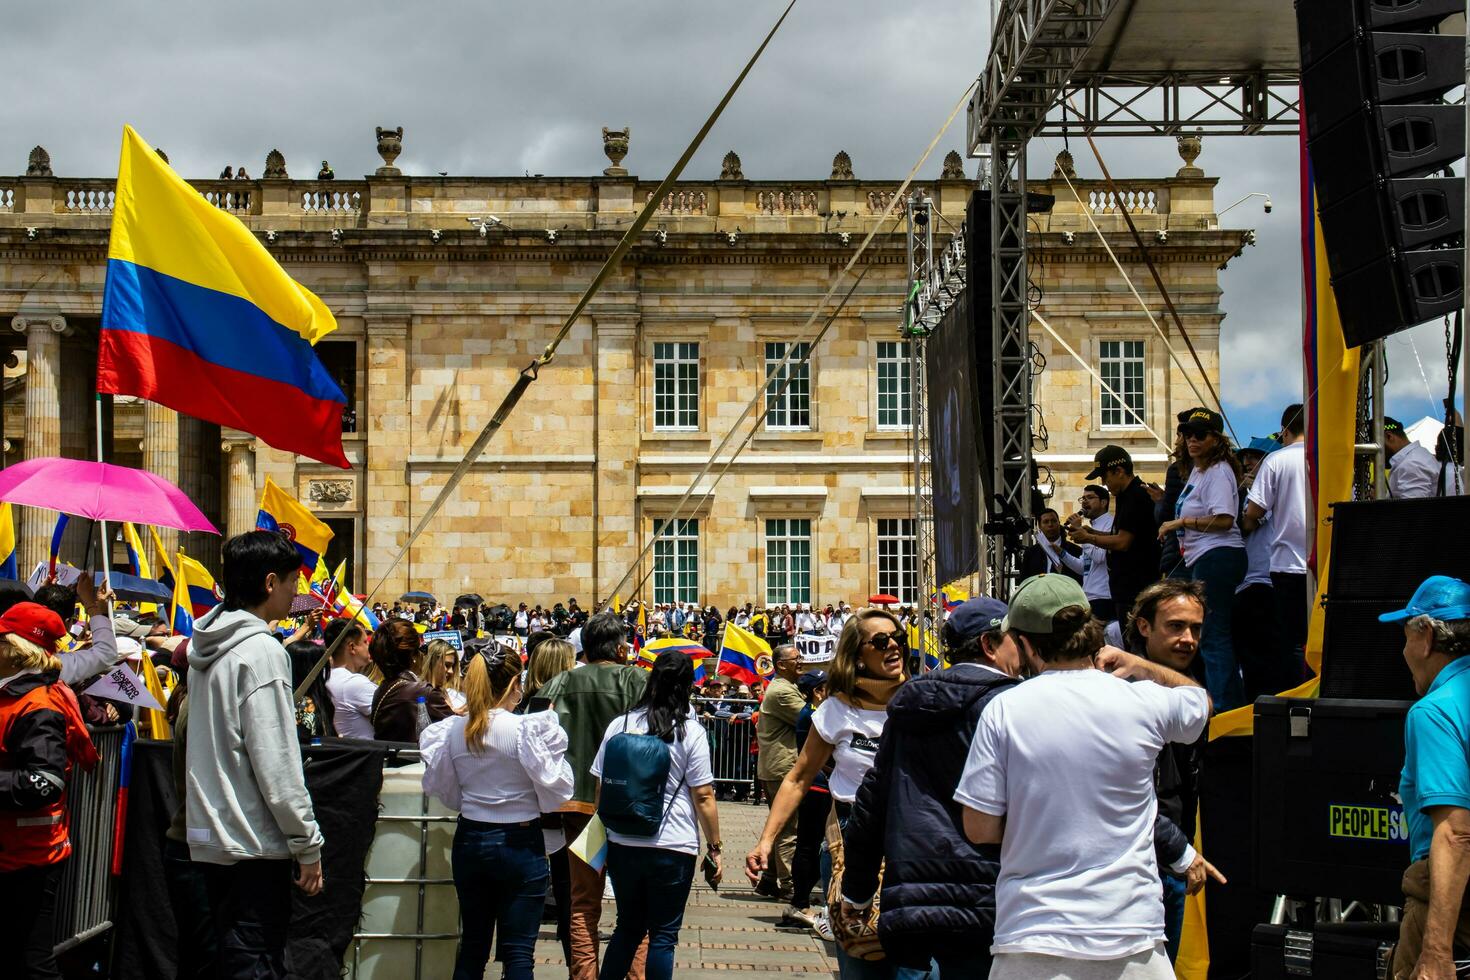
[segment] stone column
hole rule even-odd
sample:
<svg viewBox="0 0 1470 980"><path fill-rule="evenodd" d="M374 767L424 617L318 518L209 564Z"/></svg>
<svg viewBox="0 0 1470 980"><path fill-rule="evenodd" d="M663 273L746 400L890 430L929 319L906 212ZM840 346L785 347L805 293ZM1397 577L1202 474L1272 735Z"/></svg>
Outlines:
<svg viewBox="0 0 1470 980"><path fill-rule="evenodd" d="M594 317L595 380L596 384L595 473L593 523L595 540L594 571L597 604L605 604L638 553L636 494L638 440L637 341L637 315L598 313ZM635 597L623 594L625 603Z"/></svg>
<svg viewBox="0 0 1470 980"><path fill-rule="evenodd" d="M259 499L256 488L256 443L252 437L231 433L222 440L221 450L225 457L226 515L224 534L227 539L254 529L258 510Z"/></svg>
<svg viewBox="0 0 1470 980"><path fill-rule="evenodd" d="M163 478L178 486L180 477L179 468L179 421L177 411L150 401L144 401L143 437L140 446L142 453L142 468ZM178 532L172 529L160 528L158 532L171 560L178 546Z"/></svg>
<svg viewBox="0 0 1470 980"><path fill-rule="evenodd" d="M21 314L11 320L12 329L27 336L27 355L25 400L24 459L59 456L61 447L60 379L61 339L67 328L65 317L53 314ZM21 523L18 542L21 574L27 576L37 561L45 560L49 552L49 541L55 518L50 511L27 507L21 509Z"/></svg>
<svg viewBox="0 0 1470 980"><path fill-rule="evenodd" d="M364 483L362 490L364 502L366 576L362 587L373 590L388 571L388 566L411 532L408 472L412 422L410 398L409 315L405 313L366 315L367 355L367 383L361 398L363 416L359 421L359 431L367 432ZM411 580L411 556L406 556L393 572L377 599L388 601L405 592Z"/></svg>

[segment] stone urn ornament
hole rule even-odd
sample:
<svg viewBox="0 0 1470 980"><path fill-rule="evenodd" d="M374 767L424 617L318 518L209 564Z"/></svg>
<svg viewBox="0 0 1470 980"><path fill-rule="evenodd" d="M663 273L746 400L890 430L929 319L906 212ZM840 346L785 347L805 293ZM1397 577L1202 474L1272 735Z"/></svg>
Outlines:
<svg viewBox="0 0 1470 980"><path fill-rule="evenodd" d="M1199 177L1204 175L1204 170L1195 166L1195 162L1202 150L1202 129L1196 129L1195 133L1176 136L1177 148L1179 154L1185 165L1178 170L1176 176L1181 177Z"/></svg>
<svg viewBox="0 0 1470 980"><path fill-rule="evenodd" d="M264 169L262 173L262 179L288 179L289 175L286 169L286 163L283 155L279 149L272 149L266 157Z"/></svg>
<svg viewBox="0 0 1470 980"><path fill-rule="evenodd" d="M734 150L730 150L725 156L722 162L722 169L719 179L736 181L745 179L741 167L741 160Z"/></svg>
<svg viewBox="0 0 1470 980"><path fill-rule="evenodd" d="M42 146L36 145L29 154L26 176L31 177L53 177L49 154Z"/></svg>
<svg viewBox="0 0 1470 980"><path fill-rule="evenodd" d="M394 162L401 153L402 145L403 128L399 126L392 130L381 127L376 127L377 151L385 163L375 171L375 175L381 177L394 177L401 176L401 171L394 166Z"/></svg>
<svg viewBox="0 0 1470 980"><path fill-rule="evenodd" d="M627 176L629 171L620 165L628 152L631 133L631 127L626 127L621 130L612 130L607 127L602 128L604 152L613 165L604 170L604 176L616 177Z"/></svg>
<svg viewBox="0 0 1470 980"><path fill-rule="evenodd" d="M851 158L846 151L842 150L835 155L832 164L829 180L855 180Z"/></svg>
<svg viewBox="0 0 1470 980"><path fill-rule="evenodd" d="M1056 155L1053 172L1051 176L1054 181L1064 179L1073 180L1077 179L1074 163L1074 158L1068 149L1064 148Z"/></svg>
<svg viewBox="0 0 1470 980"><path fill-rule="evenodd" d="M958 151L950 150L943 160L941 179L948 180L957 180L964 179L963 160Z"/></svg>

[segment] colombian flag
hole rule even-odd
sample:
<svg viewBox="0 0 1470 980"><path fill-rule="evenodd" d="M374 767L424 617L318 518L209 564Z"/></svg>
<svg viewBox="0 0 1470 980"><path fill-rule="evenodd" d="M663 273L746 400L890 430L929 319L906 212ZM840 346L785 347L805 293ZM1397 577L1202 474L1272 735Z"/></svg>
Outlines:
<svg viewBox="0 0 1470 980"><path fill-rule="evenodd" d="M668 637L652 641L639 651L638 658L634 665L646 669L651 670L658 657L669 650L677 650L686 654L691 658L694 666L694 685L701 685L705 678L704 660L709 656L709 651L701 644L675 637Z"/></svg>
<svg viewBox="0 0 1470 980"><path fill-rule="evenodd" d="M303 573L313 575L335 533L294 498L281 489L268 475L259 508L256 526L258 530L276 531L286 536L301 556Z"/></svg>
<svg viewBox="0 0 1470 980"><path fill-rule="evenodd" d="M377 618L350 590L345 581L346 570L344 561L339 564L332 578L336 594L332 597L332 604L338 612L340 618L353 619L370 631L375 631L382 625Z"/></svg>
<svg viewBox="0 0 1470 980"><path fill-rule="evenodd" d="M158 581L172 590L174 588L175 578L173 568L156 527L149 526L150 537L158 567Z"/></svg>
<svg viewBox="0 0 1470 980"><path fill-rule="evenodd" d="M727 620L725 625L717 673L733 677L745 684L753 684L761 680L768 680L774 673L771 647L765 640Z"/></svg>
<svg viewBox="0 0 1470 980"><path fill-rule="evenodd" d="M173 629L176 634L191 636L194 622L215 607L223 597L207 569L194 559L190 558L181 551L177 557L172 618Z"/></svg>
<svg viewBox="0 0 1470 980"><path fill-rule="evenodd" d="M57 521L54 527L50 545L49 566L49 576L54 581L59 560L59 554L64 533L69 521L69 515L63 513L58 515Z"/></svg>
<svg viewBox="0 0 1470 980"><path fill-rule="evenodd" d="M135 526L130 522L124 522L123 531L128 557L130 574L143 579L149 579L153 577L146 554ZM157 605L153 603L139 603L139 613L157 612Z"/></svg>
<svg viewBox="0 0 1470 980"><path fill-rule="evenodd" d="M247 227L233 216L216 207L178 176L132 128L125 126L117 180L102 311L97 384L98 392L140 396L198 418L249 432L275 447L347 469L341 442L341 415L346 399L311 348L337 324L321 300L289 277Z"/></svg>
<svg viewBox="0 0 1470 980"><path fill-rule="evenodd" d="M14 580L18 579L18 566L16 554L16 541L11 503L3 501L0 505L0 577Z"/></svg>

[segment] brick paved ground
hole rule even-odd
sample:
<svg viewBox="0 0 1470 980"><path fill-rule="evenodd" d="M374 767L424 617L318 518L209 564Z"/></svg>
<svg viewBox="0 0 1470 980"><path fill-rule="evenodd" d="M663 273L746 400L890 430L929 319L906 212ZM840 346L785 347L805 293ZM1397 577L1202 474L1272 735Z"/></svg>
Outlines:
<svg viewBox="0 0 1470 980"><path fill-rule="evenodd" d="M708 888L699 875L689 900L674 964L677 977L697 978L724 976L731 972L835 976L836 963L832 948L806 930L779 927L781 904L754 895L742 872L745 854L756 841L767 809L742 803L720 803L721 835L725 845L725 882L717 892ZM555 980L566 977L564 959L552 927L544 924L537 950L536 977L540 980ZM616 918L614 903L605 902L601 931L604 943L610 935ZM492 964L487 976L498 977L497 968Z"/></svg>

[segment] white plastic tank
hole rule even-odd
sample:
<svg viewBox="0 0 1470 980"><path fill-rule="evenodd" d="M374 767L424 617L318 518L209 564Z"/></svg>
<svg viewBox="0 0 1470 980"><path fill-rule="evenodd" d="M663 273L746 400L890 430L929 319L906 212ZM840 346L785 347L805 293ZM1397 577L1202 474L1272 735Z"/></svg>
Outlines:
<svg viewBox="0 0 1470 980"><path fill-rule="evenodd" d="M451 852L457 814L422 792L422 762L385 770L375 835L366 859L366 879L360 925L345 960L346 976L362 980L400 980L447 977L453 973L459 934L459 911L451 872Z"/></svg>

